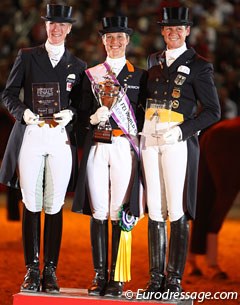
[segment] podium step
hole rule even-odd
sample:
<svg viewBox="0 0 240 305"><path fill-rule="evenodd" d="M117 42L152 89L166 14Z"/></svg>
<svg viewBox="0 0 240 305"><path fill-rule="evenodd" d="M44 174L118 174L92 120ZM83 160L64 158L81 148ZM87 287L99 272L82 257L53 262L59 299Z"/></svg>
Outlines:
<svg viewBox="0 0 240 305"><path fill-rule="evenodd" d="M191 300L171 301L147 300L140 300L133 297L132 299L128 299L123 296L123 297L116 299L104 297L95 297L89 296L86 289L61 288L60 293L58 294L49 294L40 292L38 293L18 293L13 296L13 305L43 305L41 304L48 305L106 305L129 305L134 303L139 302L143 305L148 305L157 303L160 305L193 305L193 301Z"/></svg>

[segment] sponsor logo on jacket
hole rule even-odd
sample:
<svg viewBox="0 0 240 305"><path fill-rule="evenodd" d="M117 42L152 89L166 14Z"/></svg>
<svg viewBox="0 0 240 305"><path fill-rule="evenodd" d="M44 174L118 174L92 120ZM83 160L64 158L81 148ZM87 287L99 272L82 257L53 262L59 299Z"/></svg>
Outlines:
<svg viewBox="0 0 240 305"><path fill-rule="evenodd" d="M139 86L131 85L127 85L127 88L130 89L139 90Z"/></svg>

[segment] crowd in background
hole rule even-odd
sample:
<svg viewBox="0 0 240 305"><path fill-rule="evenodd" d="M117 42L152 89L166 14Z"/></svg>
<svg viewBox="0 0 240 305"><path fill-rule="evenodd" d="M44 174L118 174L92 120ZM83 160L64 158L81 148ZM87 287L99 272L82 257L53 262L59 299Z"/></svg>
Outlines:
<svg viewBox="0 0 240 305"><path fill-rule="evenodd" d="M86 61L89 67L103 61L105 56L98 31L102 17L114 14L126 15L129 19L129 27L135 29L127 50L127 57L133 64L146 69L146 60L149 54L164 48L163 40L160 34L160 26L156 23L159 19L161 7L166 4L175 5L176 1L143 0L70 0L68 1L56 2L61 4L66 3L73 6L75 22L71 33L67 41L67 45L75 55ZM222 119L235 117L240 114L240 0L227 1L223 0L193 0L191 1L177 1L184 5L190 7L193 24L188 42L189 46L194 47L196 51L213 62L215 70L215 79L222 108ZM31 47L43 43L46 39L43 20L41 18L45 4L54 1L28 0L1 0L0 5L0 92L4 87L18 49L24 47Z"/></svg>

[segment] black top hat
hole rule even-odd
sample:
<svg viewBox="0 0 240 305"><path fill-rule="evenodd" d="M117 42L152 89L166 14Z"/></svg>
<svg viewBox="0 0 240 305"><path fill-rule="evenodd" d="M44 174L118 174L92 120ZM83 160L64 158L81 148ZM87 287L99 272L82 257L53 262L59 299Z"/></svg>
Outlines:
<svg viewBox="0 0 240 305"><path fill-rule="evenodd" d="M162 21L158 22L161 26L169 26L186 25L190 25L194 24L188 19L189 9L186 7L163 7L162 14Z"/></svg>
<svg viewBox="0 0 240 305"><path fill-rule="evenodd" d="M100 35L104 35L105 33L109 33L124 32L128 34L129 35L131 35L133 31L131 28L128 28L128 18L124 16L115 16L113 17L105 17L102 19L102 23L103 29L99 31Z"/></svg>
<svg viewBox="0 0 240 305"><path fill-rule="evenodd" d="M72 23L76 21L77 20L72 19L71 14L72 16L72 8L73 7L69 6L54 4L47 4L47 15L44 17L41 18L45 19L43 20L57 22L62 23L60 22L67 23Z"/></svg>

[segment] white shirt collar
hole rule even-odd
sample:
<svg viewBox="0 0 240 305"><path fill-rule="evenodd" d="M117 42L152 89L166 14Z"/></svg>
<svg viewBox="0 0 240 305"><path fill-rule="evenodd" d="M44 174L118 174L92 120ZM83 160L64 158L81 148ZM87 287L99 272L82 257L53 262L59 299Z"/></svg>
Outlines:
<svg viewBox="0 0 240 305"><path fill-rule="evenodd" d="M124 55L123 57L114 59L109 57L106 58L106 61L110 66L113 72L117 75L119 74L119 73L122 69L126 63L126 58Z"/></svg>
<svg viewBox="0 0 240 305"><path fill-rule="evenodd" d="M54 45L50 44L48 40L47 40L45 44L45 47L48 53L50 58L54 58L55 59L60 60L60 59L64 53L65 49L65 47L64 43L60 45Z"/></svg>
<svg viewBox="0 0 240 305"><path fill-rule="evenodd" d="M166 59L167 61L171 58L175 59L174 60L176 59L187 50L187 47L185 42L180 48L174 49L167 49L166 52Z"/></svg>

